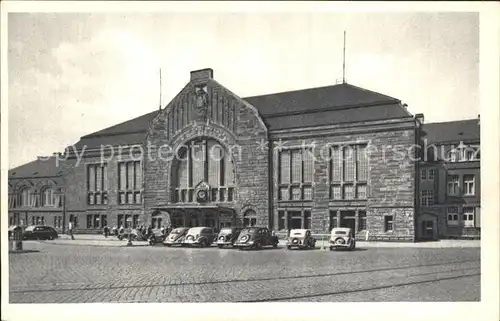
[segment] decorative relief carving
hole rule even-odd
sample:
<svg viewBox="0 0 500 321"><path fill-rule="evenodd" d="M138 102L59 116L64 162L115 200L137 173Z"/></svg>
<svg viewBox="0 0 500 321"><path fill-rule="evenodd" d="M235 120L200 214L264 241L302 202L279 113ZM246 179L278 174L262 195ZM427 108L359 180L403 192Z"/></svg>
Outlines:
<svg viewBox="0 0 500 321"><path fill-rule="evenodd" d="M205 120L207 115L208 105L208 94L207 87L205 86L197 86L199 87L195 87L195 110L198 116Z"/></svg>

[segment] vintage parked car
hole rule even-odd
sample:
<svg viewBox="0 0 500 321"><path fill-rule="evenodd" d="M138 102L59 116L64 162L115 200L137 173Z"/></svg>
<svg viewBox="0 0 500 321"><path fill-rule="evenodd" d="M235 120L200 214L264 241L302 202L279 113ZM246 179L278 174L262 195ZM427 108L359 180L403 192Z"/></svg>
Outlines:
<svg viewBox="0 0 500 321"><path fill-rule="evenodd" d="M121 240L126 240L129 238L129 234L131 236L131 240L134 241L140 241L147 240L146 236L144 235L139 231L135 229L129 230L131 229L126 228L122 233L119 232L117 236L118 239Z"/></svg>
<svg viewBox="0 0 500 321"><path fill-rule="evenodd" d="M242 229L243 228L239 228L234 227L230 228L222 228L218 235L216 243L219 248L223 248L225 246L232 246L237 239Z"/></svg>
<svg viewBox="0 0 500 321"><path fill-rule="evenodd" d="M213 228L209 227L194 227L189 229L183 242L184 246L190 246L197 245L195 246L205 247L210 246L213 242L215 238Z"/></svg>
<svg viewBox="0 0 500 321"><path fill-rule="evenodd" d="M291 229L287 244L287 248L290 249L294 247L297 248L301 249L306 248L315 248L316 240L316 239L312 237L311 232L309 229Z"/></svg>
<svg viewBox="0 0 500 321"><path fill-rule="evenodd" d="M184 227L180 227L172 230L168 236L163 243L165 245L170 247L171 246L176 245L183 246L183 243L186 235L189 229L190 228Z"/></svg>
<svg viewBox="0 0 500 321"><path fill-rule="evenodd" d="M166 235L163 234L161 230L157 229L156 229L151 232L151 233L147 238L148 243L152 246L163 243L166 238Z"/></svg>
<svg viewBox="0 0 500 321"><path fill-rule="evenodd" d="M278 245L279 240L277 236L271 234L267 228L263 227L248 227L250 228L245 228L241 231L239 236L237 240L232 246L242 249L248 248L259 249L265 246L273 246L275 249Z"/></svg>
<svg viewBox="0 0 500 321"><path fill-rule="evenodd" d="M27 226L23 233L23 239L26 240L52 240L58 238L58 234L56 230L53 228L49 226L36 225L34 226Z"/></svg>
<svg viewBox="0 0 500 321"><path fill-rule="evenodd" d="M331 251L338 249L342 249L353 250L355 249L355 240L353 236L352 230L349 228L342 227L338 228L334 228L331 230L331 234L329 242Z"/></svg>

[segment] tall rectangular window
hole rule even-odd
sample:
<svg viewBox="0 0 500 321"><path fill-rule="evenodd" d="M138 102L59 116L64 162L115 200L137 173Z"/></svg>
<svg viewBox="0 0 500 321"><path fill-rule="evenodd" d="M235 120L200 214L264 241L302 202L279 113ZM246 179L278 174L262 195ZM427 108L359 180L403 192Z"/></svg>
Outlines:
<svg viewBox="0 0 500 321"><path fill-rule="evenodd" d="M290 153L287 151L282 151L280 155L280 183L284 184L288 184L290 180Z"/></svg>
<svg viewBox="0 0 500 321"><path fill-rule="evenodd" d="M393 217L392 215L388 215L384 217L384 231L387 232L393 231L394 226L393 225Z"/></svg>
<svg viewBox="0 0 500 321"><path fill-rule="evenodd" d="M359 211L358 216L359 220L358 223L358 231L361 231L366 230L366 211Z"/></svg>
<svg viewBox="0 0 500 321"><path fill-rule="evenodd" d="M92 223L93 215L90 214L88 215L87 216L86 228L88 229L92 228Z"/></svg>
<svg viewBox="0 0 500 321"><path fill-rule="evenodd" d="M330 150L330 183L331 187L330 192L330 198L334 200L344 200L365 199L368 197L367 192L367 184L369 172L368 150L366 145L354 145L350 146L332 146Z"/></svg>
<svg viewBox="0 0 500 321"><path fill-rule="evenodd" d="M279 187L278 196L279 200L312 200L313 195L312 185L314 173L314 157L311 150L301 148L282 151L279 154L278 172L279 174Z"/></svg>
<svg viewBox="0 0 500 321"><path fill-rule="evenodd" d="M119 176L119 190L125 190L127 189L126 182L127 182L126 175L127 174L126 167L126 163L120 163L118 164Z"/></svg>
<svg viewBox="0 0 500 321"><path fill-rule="evenodd" d="M205 145L203 144L195 144L191 147L193 147L191 151L192 159L192 167L193 183L195 186L206 178L204 177L205 155Z"/></svg>
<svg viewBox="0 0 500 321"><path fill-rule="evenodd" d="M473 175L464 175L463 179L464 183L464 195L468 196L472 196L475 195L475 176Z"/></svg>
<svg viewBox="0 0 500 321"><path fill-rule="evenodd" d="M459 194L459 176L457 175L448 175L447 190L449 196L458 196Z"/></svg>
<svg viewBox="0 0 500 321"><path fill-rule="evenodd" d="M354 162L355 149L351 146L347 146L343 149L344 153L344 180L348 182L350 182L354 181L355 177L354 172L355 174L355 160Z"/></svg>
<svg viewBox="0 0 500 321"><path fill-rule="evenodd" d="M141 194L142 192L142 174L140 161L130 161L118 163L118 175L119 179L118 184L119 189L118 194L118 198L119 204L137 204L142 202Z"/></svg>
<svg viewBox="0 0 500 321"><path fill-rule="evenodd" d="M305 150L303 155L304 163L304 168L303 181L305 182L312 183L314 180L314 155L312 154L312 150Z"/></svg>
<svg viewBox="0 0 500 321"><path fill-rule="evenodd" d="M292 150L291 153L291 158L292 164L291 162L292 167L291 174L291 182L294 183L300 183L302 179L301 175L302 173L302 164L301 151L299 150Z"/></svg>
<svg viewBox="0 0 500 321"><path fill-rule="evenodd" d="M87 203L90 205L98 205L107 204L108 185L107 164L88 164L87 167Z"/></svg>
<svg viewBox="0 0 500 321"><path fill-rule="evenodd" d="M334 182L338 182L342 181L342 170L343 172L342 156L340 147L336 146L333 146L331 150L332 155L331 157L332 161L331 168L332 166L331 172L332 172L331 176L331 180Z"/></svg>
<svg viewBox="0 0 500 321"><path fill-rule="evenodd" d="M366 146L362 145L358 145L360 146L357 146L357 181L367 181L368 179L368 160Z"/></svg>

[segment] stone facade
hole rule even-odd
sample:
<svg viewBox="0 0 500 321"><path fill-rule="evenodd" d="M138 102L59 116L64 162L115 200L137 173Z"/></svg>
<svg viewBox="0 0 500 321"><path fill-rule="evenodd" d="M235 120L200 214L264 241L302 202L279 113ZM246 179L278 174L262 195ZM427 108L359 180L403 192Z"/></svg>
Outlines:
<svg viewBox="0 0 500 321"><path fill-rule="evenodd" d="M414 223L415 165L409 155L398 155L398 150L404 152L411 151L411 147L415 141L415 121L410 118L405 120L350 124L346 126L332 126L328 129L320 128L306 130L301 133L290 133L284 132L273 135L274 145L281 139L280 146L298 146L314 144L314 177L313 196L310 201L279 201L277 196L278 186L278 163L277 151L275 151L273 176L274 190L273 205L275 227L279 219L278 214L279 210L298 210L303 207L312 210L311 227L314 233L324 233L332 227L330 223L332 216L340 218L340 211L353 211L355 215L355 229L360 232L360 237L366 238L366 231L371 231L368 235L369 239L385 239L414 240ZM325 158L325 150L330 145L349 145L366 144L369 151L367 190L367 198L348 200L333 200L330 191L330 165L329 160ZM359 210L366 212L366 229L358 230ZM394 228L389 231L384 230L384 216L392 216L394 223Z"/></svg>
<svg viewBox="0 0 500 321"><path fill-rule="evenodd" d="M215 139L228 152L232 155L235 177L234 190L236 191L232 201L218 202L211 205L219 205L232 208L237 216L237 220L241 222L246 211L251 210L257 214L259 225L268 225L268 156L266 150L260 150L258 145L261 140L267 141L267 130L254 107L250 105L209 77L205 70L192 74L191 81L166 108L161 111L151 123L146 140L146 145L153 155L162 155L161 150L170 150L170 155L165 155L161 157L148 157L144 160L145 168L144 176L145 180L144 203L145 213L149 214L173 204L172 199L172 173L175 169L173 165L176 154L180 147L188 145L190 141L199 138ZM206 105L198 106L196 89L205 91ZM168 124L175 124L169 128Z"/></svg>

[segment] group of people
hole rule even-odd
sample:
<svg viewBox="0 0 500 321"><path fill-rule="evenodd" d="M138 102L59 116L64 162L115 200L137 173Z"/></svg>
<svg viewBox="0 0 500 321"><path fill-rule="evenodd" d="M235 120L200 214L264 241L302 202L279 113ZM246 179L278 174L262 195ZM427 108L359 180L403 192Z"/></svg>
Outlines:
<svg viewBox="0 0 500 321"><path fill-rule="evenodd" d="M118 228L114 225L111 229L106 225L103 229L103 233L106 238L112 235L117 236L124 233L125 229L123 225ZM142 225L136 228L136 230L140 232L144 237L147 237L153 233L153 229L151 225L145 226L147 225ZM166 237L170 232L171 232L172 228L170 225L166 227L162 225L160 228L161 234Z"/></svg>

